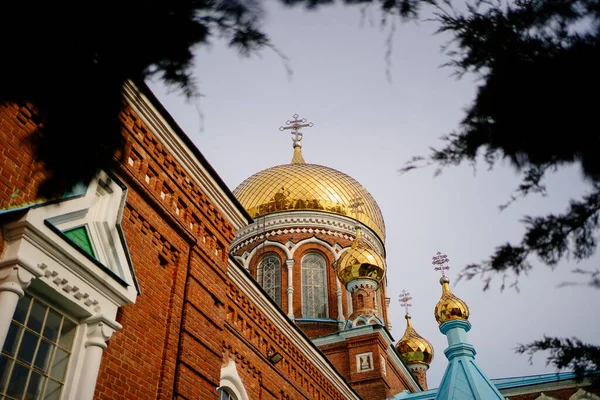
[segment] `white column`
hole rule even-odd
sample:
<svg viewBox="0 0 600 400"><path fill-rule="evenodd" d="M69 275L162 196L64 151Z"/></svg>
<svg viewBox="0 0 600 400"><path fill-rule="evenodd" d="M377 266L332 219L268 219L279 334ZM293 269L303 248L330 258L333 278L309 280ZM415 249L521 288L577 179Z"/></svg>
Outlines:
<svg viewBox="0 0 600 400"><path fill-rule="evenodd" d="M3 310L0 314L0 349L3 348L10 325L19 299L24 295L24 291L35 277L37 276L20 266L16 265L0 269L0 310Z"/></svg>
<svg viewBox="0 0 600 400"><path fill-rule="evenodd" d="M338 311L337 319L339 323L339 324L343 324L345 322L345 318L343 313L342 292L342 288L340 280L336 278L336 285L337 307L337 313Z"/></svg>
<svg viewBox="0 0 600 400"><path fill-rule="evenodd" d="M102 313L91 317L85 320L86 326L87 339L85 343L85 353L76 398L79 400L93 400L95 388L104 349L107 347L106 341L108 341L114 332L122 328L120 324L115 321L108 320Z"/></svg>
<svg viewBox="0 0 600 400"><path fill-rule="evenodd" d="M288 312L287 314L290 319L294 319L293 306L293 295L294 291L293 284L293 266L295 262L293 259L287 259L286 263L288 275L288 285L287 290L288 308Z"/></svg>

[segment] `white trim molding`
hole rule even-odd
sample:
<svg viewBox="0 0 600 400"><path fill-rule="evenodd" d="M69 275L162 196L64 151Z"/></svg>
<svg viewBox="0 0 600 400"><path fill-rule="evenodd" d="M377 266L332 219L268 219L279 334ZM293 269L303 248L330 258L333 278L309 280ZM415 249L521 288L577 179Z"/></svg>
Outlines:
<svg viewBox="0 0 600 400"><path fill-rule="evenodd" d="M249 399L242 381L237 371L236 364L234 360L229 360L229 362L221 368L221 373L219 387L218 389L223 389L225 388L231 391L235 396L237 400L249 400Z"/></svg>
<svg viewBox="0 0 600 400"><path fill-rule="evenodd" d="M290 233L304 233L325 234L351 240L355 239L355 229L357 225L361 227L361 235L380 255L385 255L384 243L368 228L359 222L351 218L326 212L296 210L298 211L280 212L260 216L260 224L255 222L238 230L231 246L232 253L258 240L268 239L273 236Z"/></svg>
<svg viewBox="0 0 600 400"><path fill-rule="evenodd" d="M232 224L236 230L246 227L249 221L245 215L235 205L228 196L226 191L217 183L213 176L193 153L188 145L182 140L169 123L165 120L148 99L130 80L123 86L124 98L144 123L154 134L166 149L190 176L215 206Z"/></svg>

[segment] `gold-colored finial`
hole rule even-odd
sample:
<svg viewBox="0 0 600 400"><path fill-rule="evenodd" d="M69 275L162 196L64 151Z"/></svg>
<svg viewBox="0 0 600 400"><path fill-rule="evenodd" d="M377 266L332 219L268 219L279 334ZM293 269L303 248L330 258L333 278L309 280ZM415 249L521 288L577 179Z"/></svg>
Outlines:
<svg viewBox="0 0 600 400"><path fill-rule="evenodd" d="M442 295L434 310L434 314L437 321L440 325L445 322L456 319L468 320L469 314L469 309L466 303L454 295L451 291L449 285L450 279L445 275L445 271L449 269L450 267L446 265L449 260L446 254L442 254L438 251L432 259L432 265L434 265L436 271L441 271L442 275L440 279L440 283L442 286Z"/></svg>
<svg viewBox="0 0 600 400"><path fill-rule="evenodd" d="M408 291L404 290L400 294L399 301L402 307L404 307L406 311L406 317L407 324L405 332L403 336L397 344L396 348L402 359L407 365L414 364L421 364L430 365L434 355L433 347L429 341L425 339L416 332L411 323L411 317L407 309L413 305L409 301L413 299Z"/></svg>
<svg viewBox="0 0 600 400"><path fill-rule="evenodd" d="M362 241L361 232L361 228L360 226L356 226L355 229L355 238L351 245L351 248L355 249L359 246L361 239Z"/></svg>
<svg viewBox="0 0 600 400"><path fill-rule="evenodd" d="M306 118L299 119L298 113L293 115L293 120L287 120L286 125L279 128L280 131L291 130L292 140L293 141L294 153L291 164L304 164L305 162L302 155L301 148L301 141L304 135L299 130L306 127L312 127L314 124L311 122L307 122Z"/></svg>

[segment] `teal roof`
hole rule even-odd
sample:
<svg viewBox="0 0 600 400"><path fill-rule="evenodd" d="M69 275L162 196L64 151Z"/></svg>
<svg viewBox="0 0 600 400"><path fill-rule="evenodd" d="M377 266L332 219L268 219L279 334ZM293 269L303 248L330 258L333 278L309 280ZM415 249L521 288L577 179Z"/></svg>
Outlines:
<svg viewBox="0 0 600 400"><path fill-rule="evenodd" d="M475 361L475 350L473 346L467 342L466 333L470 330L471 326L468 321L460 319L455 319L443 323L440 327L440 331L447 336L449 347L444 351L449 363L435 398L437 400L503 400L504 398L480 368Z"/></svg>
<svg viewBox="0 0 600 400"><path fill-rule="evenodd" d="M576 379L576 375L571 372L564 372L560 373L556 373L552 373L526 376L521 376L491 379L490 378L491 383L499 390L503 390L549 383ZM421 392L411 393L407 391L398 394L392 399L397 400L407 399L412 400L434 400L439 389L436 388Z"/></svg>

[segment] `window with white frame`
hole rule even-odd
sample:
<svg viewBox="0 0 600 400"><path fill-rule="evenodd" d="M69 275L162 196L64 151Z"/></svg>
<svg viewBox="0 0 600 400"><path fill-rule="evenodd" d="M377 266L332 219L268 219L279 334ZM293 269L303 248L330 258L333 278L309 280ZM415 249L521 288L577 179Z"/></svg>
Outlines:
<svg viewBox="0 0 600 400"><path fill-rule="evenodd" d="M30 399L59 400L61 396L72 351L77 324L53 308L36 298L26 294L18 302L0 357L0 398L14 400Z"/></svg>
<svg viewBox="0 0 600 400"><path fill-rule="evenodd" d="M272 299L280 306L281 304L281 260L275 255L270 254L264 257L261 261L257 269L257 281Z"/></svg>
<svg viewBox="0 0 600 400"><path fill-rule="evenodd" d="M328 318L327 301L327 290L326 267L325 259L320 255L316 253L310 253L303 257L301 265L302 269L302 312L303 318Z"/></svg>
<svg viewBox="0 0 600 400"><path fill-rule="evenodd" d="M220 394L219 396L219 400L237 400L237 397L231 391L226 388L220 388L219 390Z"/></svg>

